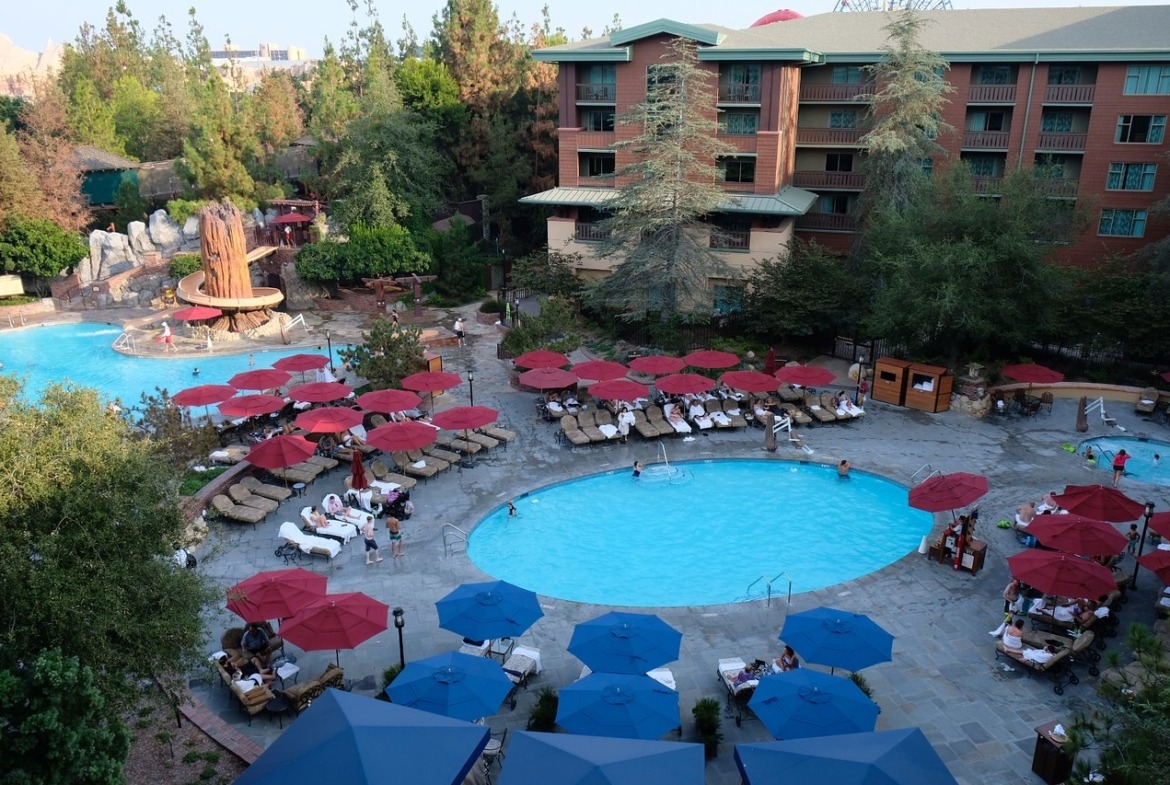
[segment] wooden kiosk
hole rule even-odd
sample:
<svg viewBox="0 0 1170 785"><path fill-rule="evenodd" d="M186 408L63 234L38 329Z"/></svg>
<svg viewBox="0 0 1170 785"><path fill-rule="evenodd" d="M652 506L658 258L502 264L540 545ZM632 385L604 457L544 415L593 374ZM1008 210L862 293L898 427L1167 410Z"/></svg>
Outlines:
<svg viewBox="0 0 1170 785"><path fill-rule="evenodd" d="M953 384L953 377L942 367L914 363L906 369L906 380L904 403L905 407L931 412L948 411Z"/></svg>
<svg viewBox="0 0 1170 785"><path fill-rule="evenodd" d="M900 406L904 405L910 362L890 357L881 357L875 364L870 397L874 400Z"/></svg>

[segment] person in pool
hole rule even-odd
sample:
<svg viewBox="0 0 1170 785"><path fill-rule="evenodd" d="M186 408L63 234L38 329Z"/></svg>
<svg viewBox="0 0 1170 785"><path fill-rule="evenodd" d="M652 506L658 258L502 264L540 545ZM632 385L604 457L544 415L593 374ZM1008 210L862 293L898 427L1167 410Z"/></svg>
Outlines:
<svg viewBox="0 0 1170 785"><path fill-rule="evenodd" d="M634 478L639 478L644 469L644 466L642 462L638 461L635 461L632 473Z"/></svg>
<svg viewBox="0 0 1170 785"><path fill-rule="evenodd" d="M846 479L849 477L849 473L851 466L850 462L846 459L842 459L837 466L837 473L839 478Z"/></svg>
<svg viewBox="0 0 1170 785"><path fill-rule="evenodd" d="M1125 471L1125 466L1127 462L1132 456L1124 449L1120 449L1114 458L1112 464L1112 486L1115 488L1119 486L1122 477Z"/></svg>

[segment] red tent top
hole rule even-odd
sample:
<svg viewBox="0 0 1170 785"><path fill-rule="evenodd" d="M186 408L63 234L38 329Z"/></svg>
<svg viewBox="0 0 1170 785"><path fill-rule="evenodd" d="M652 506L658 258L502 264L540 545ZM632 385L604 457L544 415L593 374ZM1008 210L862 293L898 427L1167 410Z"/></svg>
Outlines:
<svg viewBox="0 0 1170 785"><path fill-rule="evenodd" d="M543 349L539 349L521 355L513 360L514 364L518 367L533 369L548 367L555 368L569 364L569 359L565 354Z"/></svg>
<svg viewBox="0 0 1170 785"><path fill-rule="evenodd" d="M795 19L803 18L803 15L796 11L789 9L779 9L768 14L762 17L752 24L751 27L758 27L780 22L789 21Z"/></svg>

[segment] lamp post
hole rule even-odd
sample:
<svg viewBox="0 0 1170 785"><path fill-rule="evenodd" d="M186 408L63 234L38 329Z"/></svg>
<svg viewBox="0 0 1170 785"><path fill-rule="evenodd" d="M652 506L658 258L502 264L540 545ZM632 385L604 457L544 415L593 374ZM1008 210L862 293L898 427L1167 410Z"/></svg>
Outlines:
<svg viewBox="0 0 1170 785"><path fill-rule="evenodd" d="M1130 589L1136 589L1136 582L1138 571L1141 565L1137 561L1141 556L1151 520L1154 514L1155 503L1151 502L1146 502L1144 516L1144 523L1141 537L1138 545L1134 569L1130 584Z"/></svg>
<svg viewBox="0 0 1170 785"><path fill-rule="evenodd" d="M400 661L400 669L405 669L405 663L403 637L403 629L405 625L403 608L399 607L394 607L392 611L394 625L397 630L399 647Z"/></svg>
<svg viewBox="0 0 1170 785"><path fill-rule="evenodd" d="M857 406L861 407L863 404L860 399L861 390L861 386L865 376L866 355L863 351L858 357L858 368L857 383L855 393L854 401Z"/></svg>
<svg viewBox="0 0 1170 785"><path fill-rule="evenodd" d="M334 370L333 358L332 351L331 338L331 334L328 328L325 332L327 341L329 362L329 367L331 374Z"/></svg>
<svg viewBox="0 0 1170 785"><path fill-rule="evenodd" d="M468 375L469 389L470 405L474 407L474 372L469 370Z"/></svg>

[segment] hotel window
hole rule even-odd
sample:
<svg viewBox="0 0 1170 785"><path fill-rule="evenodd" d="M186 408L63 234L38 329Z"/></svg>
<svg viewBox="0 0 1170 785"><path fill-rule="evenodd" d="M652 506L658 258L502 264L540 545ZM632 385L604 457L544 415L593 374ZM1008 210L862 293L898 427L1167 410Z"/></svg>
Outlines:
<svg viewBox="0 0 1170 785"><path fill-rule="evenodd" d="M595 178L610 177L615 173L615 154L582 154L580 161L580 168L579 173L581 177Z"/></svg>
<svg viewBox="0 0 1170 785"><path fill-rule="evenodd" d="M731 102L758 102L760 98L761 68L759 64L732 64L721 69L720 78L720 100Z"/></svg>
<svg viewBox="0 0 1170 785"><path fill-rule="evenodd" d="M607 110L593 110L583 113L582 127L587 131L610 132L614 131L615 123L615 115L613 111Z"/></svg>
<svg viewBox="0 0 1170 785"><path fill-rule="evenodd" d="M1144 236L1145 226L1148 212L1144 210L1112 209L1106 209L1102 211L1097 234L1104 236L1133 237L1139 238Z"/></svg>
<svg viewBox="0 0 1170 785"><path fill-rule="evenodd" d="M1080 66L1064 66L1054 65L1049 67L1048 78L1048 85L1077 85L1081 83L1082 70Z"/></svg>
<svg viewBox="0 0 1170 785"><path fill-rule="evenodd" d="M722 114L722 119L719 132L730 135L754 135L758 132L759 122L759 114L754 112L727 112Z"/></svg>
<svg viewBox="0 0 1170 785"><path fill-rule="evenodd" d="M818 208L816 212L822 214L835 214L842 215L850 213L850 198L849 194L840 193L842 194L826 194L821 196L817 201Z"/></svg>
<svg viewBox="0 0 1170 785"><path fill-rule="evenodd" d="M923 174L929 177L933 174L934 166L934 159L931 157L926 157L921 159L921 167Z"/></svg>
<svg viewBox="0 0 1170 785"><path fill-rule="evenodd" d="M723 285L717 284L713 288L714 301L713 308L716 314L723 315L742 312L744 289L740 286Z"/></svg>
<svg viewBox="0 0 1170 785"><path fill-rule="evenodd" d="M1153 191L1156 168L1155 163L1110 163L1107 184L1107 190L1146 191Z"/></svg>
<svg viewBox="0 0 1170 785"><path fill-rule="evenodd" d="M1004 131L1006 128L1006 113L1001 111L989 112L980 111L971 113L968 120L968 130L973 131L988 131L993 132Z"/></svg>
<svg viewBox="0 0 1170 785"><path fill-rule="evenodd" d="M1141 144L1157 144L1163 142L1166 123L1166 115L1120 115L1117 124L1116 142L1120 143Z"/></svg>
<svg viewBox="0 0 1170 785"><path fill-rule="evenodd" d="M1132 66L1128 68L1123 92L1127 95L1170 95L1170 65L1144 65L1142 66Z"/></svg>
<svg viewBox="0 0 1170 785"><path fill-rule="evenodd" d="M1041 132L1047 132L1068 133L1072 131L1073 125L1073 112L1044 112L1042 116L1041 125Z"/></svg>
<svg viewBox="0 0 1170 785"><path fill-rule="evenodd" d="M848 129L857 128L857 112L853 110L830 111L830 120L829 127L836 129Z"/></svg>
<svg viewBox="0 0 1170 785"><path fill-rule="evenodd" d="M965 157L962 160L968 164L973 177L997 177L1001 175L1000 163L1002 159L993 155L979 155L975 156Z"/></svg>
<svg viewBox="0 0 1170 785"><path fill-rule="evenodd" d="M604 84L611 85L616 83L616 66L612 65L593 65L588 68L588 74L587 83L592 84Z"/></svg>
<svg viewBox="0 0 1170 785"><path fill-rule="evenodd" d="M718 162L721 182L734 183L754 183L756 163L755 158L725 158Z"/></svg>
<svg viewBox="0 0 1170 785"><path fill-rule="evenodd" d="M973 83L979 85L1004 85L1017 83L1014 67L1005 65L980 65L975 68Z"/></svg>
<svg viewBox="0 0 1170 785"><path fill-rule="evenodd" d="M825 171L834 172L853 172L853 160L854 156L851 154L841 154L831 153L826 156L826 162Z"/></svg>
<svg viewBox="0 0 1170 785"><path fill-rule="evenodd" d="M864 81L861 68L856 66L834 66L832 70L832 84L860 84Z"/></svg>

